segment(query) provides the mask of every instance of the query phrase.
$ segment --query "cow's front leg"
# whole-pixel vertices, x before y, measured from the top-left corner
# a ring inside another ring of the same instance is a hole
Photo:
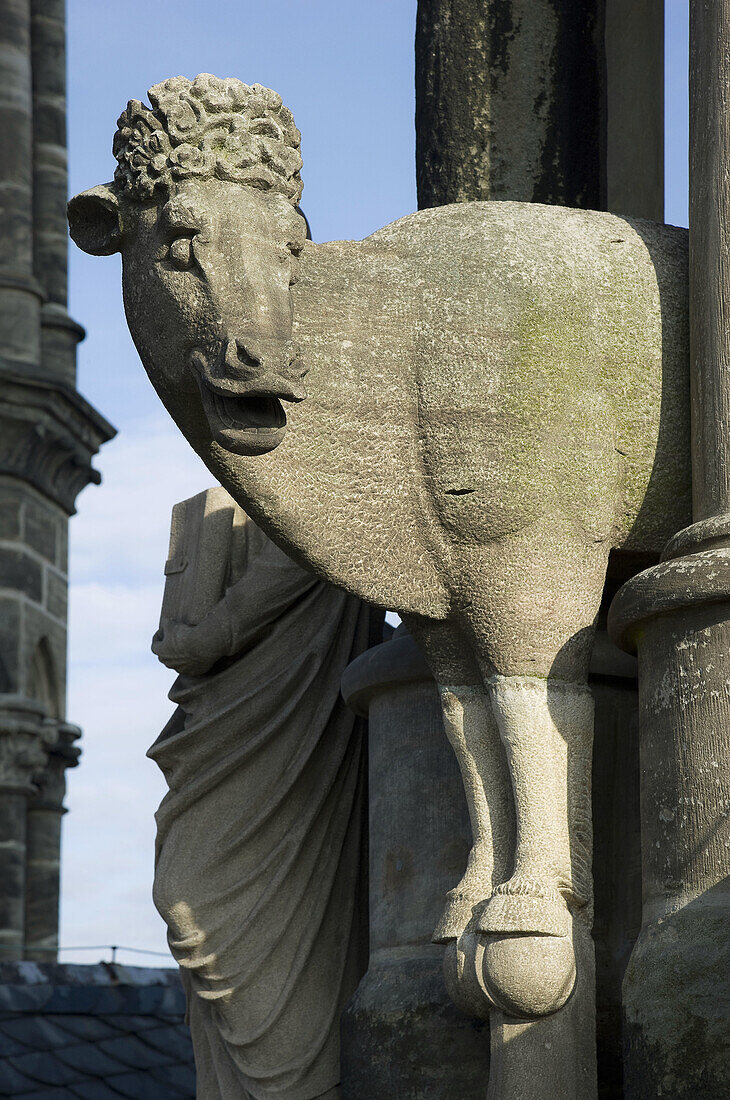
[[[455,624],[428,620],[413,616],[404,616],[404,621],[424,651],[438,686],[446,735],[454,751],[461,772],[472,831],[472,844],[466,870],[459,883],[447,894],[445,907],[434,931],[433,942],[448,943],[457,941],[491,894],[495,883],[503,881],[511,872],[514,837],[514,810],[507,761],[490,699],[468,641]]]
[[[567,999],[575,983],[574,918],[590,929],[592,902],[592,874],[591,770],[593,725],[593,699],[586,685],[549,678],[492,675],[488,681],[491,707],[505,750],[513,787],[516,818],[515,863],[510,877],[495,886],[492,896],[477,918],[478,930],[490,936],[484,950],[484,981],[492,996],[504,1011],[518,1015],[534,1015],[557,1010]]]
[[[455,753],[461,772],[471,824],[473,842],[465,873],[458,885],[447,894],[446,906],[433,934],[434,942],[447,943],[458,939],[492,893],[494,884],[504,880],[511,866],[514,831],[514,811],[507,763],[498,725],[493,714],[489,696],[482,685],[439,685],[445,732]]]

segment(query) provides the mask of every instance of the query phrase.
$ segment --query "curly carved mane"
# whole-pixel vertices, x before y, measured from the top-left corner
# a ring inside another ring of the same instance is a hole
[[[249,86],[234,78],[222,79],[209,74],[200,74],[192,81],[182,77],[173,77],[148,89],[151,108],[133,99],[119,118],[112,151],[119,162],[114,179],[127,196],[141,200],[150,199],[157,188],[169,190],[174,180],[195,176],[225,179],[265,190],[279,190],[295,207],[302,193],[300,144],[301,136],[290,113],[277,93],[258,84]]]

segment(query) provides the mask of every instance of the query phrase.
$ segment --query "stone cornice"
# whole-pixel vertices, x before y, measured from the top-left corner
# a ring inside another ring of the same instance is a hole
[[[6,368],[0,363],[0,473],[21,479],[31,484],[62,507],[69,515],[74,513],[76,496],[90,482],[99,483],[100,476],[90,463],[102,444],[115,436],[115,428],[72,388],[45,378],[24,376]]]

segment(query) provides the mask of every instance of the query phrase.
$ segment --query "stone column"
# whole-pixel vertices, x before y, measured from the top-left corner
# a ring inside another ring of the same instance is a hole
[[[419,208],[460,201],[497,200],[527,201],[602,209],[661,221],[663,216],[663,56],[664,0],[440,0],[419,0],[416,39],[416,150]]]
[[[47,731],[44,727],[42,709],[19,698],[12,699],[5,696],[0,711],[0,884],[0,956],[3,961],[14,961],[23,957],[25,921],[26,849],[27,838],[26,819],[28,798],[34,794],[33,776],[46,765],[46,747]]]
[[[730,0],[692,0],[690,7],[690,339],[692,431],[693,525],[677,534],[665,549],[662,563],[634,578],[618,593],[608,623],[616,640],[639,657],[641,729],[643,925],[624,980],[626,1096],[643,1100],[658,1096],[718,1098],[726,1096],[730,1079],[730,1031],[727,1015],[730,993],[730,643],[730,329],[728,325],[730,230],[730,115],[726,98],[730,79]]]
[[[67,184],[65,0],[31,0],[32,30],[33,127],[33,208],[34,230],[33,264],[36,277],[44,292],[46,299],[41,311],[41,359],[44,373],[74,388],[76,379],[76,345],[84,336],[84,329],[69,317],[67,311],[67,249],[68,235],[66,213]]]
[[[3,210],[3,231],[0,237],[0,364],[21,374],[37,371],[40,352],[40,309],[42,292],[33,275],[33,217],[32,180],[33,167],[31,46],[30,41],[31,17],[29,0],[0,0],[0,129],[3,139],[0,149],[0,204]]]
[[[663,0],[580,0],[419,0],[416,40],[416,150],[419,205],[425,207],[459,201],[490,200],[532,201],[603,209],[661,220],[663,212]],[[595,804],[603,813],[596,827],[596,932],[598,940],[598,1056],[602,1087],[621,1088],[620,1025],[620,983],[637,927],[640,887],[635,849],[638,810],[635,672],[630,675],[600,629],[592,667],[596,711]],[[518,1064],[533,1063],[530,1088],[567,1095],[568,1084],[546,1077],[569,1052],[558,1055],[554,1020],[534,1021],[528,1026],[495,1013],[492,1018],[493,1089],[502,1097],[527,1088]],[[562,1040],[593,1026],[584,1007],[573,1004],[563,1012]],[[606,602],[626,574],[609,577]],[[604,815],[618,798],[623,817]],[[542,1056],[547,1044],[553,1053],[548,1065]],[[593,983],[593,959],[586,962]]]
[[[416,36],[416,159],[419,208],[461,201],[501,199],[605,209],[603,171],[605,141],[602,114],[603,48],[602,3],[594,0],[419,0]]]
[[[78,493],[87,483],[101,480],[90,461],[102,443],[113,436],[115,430],[75,392],[75,346],[83,331],[66,314],[65,0],[0,0],[0,207],[4,215],[0,243],[0,715],[7,715],[8,733],[0,723],[3,757],[10,769],[0,801],[3,829],[0,842],[8,866],[0,869],[0,901],[3,955],[19,950],[24,929],[36,943],[51,944],[50,911],[57,912],[57,866],[60,807],[41,811],[27,777],[28,738],[43,739],[27,715],[46,715],[58,721],[64,716],[66,667],[67,523]],[[26,884],[25,853],[27,827],[30,865]],[[25,818],[29,797],[35,808]]]
[[[605,95],[606,153],[606,208],[615,213],[663,222],[664,214],[664,0],[605,0],[605,23],[606,91]]]
[[[404,1100],[482,1100],[489,1071],[489,1048],[485,1025],[458,1013],[447,996],[442,970],[443,948],[430,943],[444,897],[463,872],[470,845],[470,829],[462,784],[455,758],[443,731],[440,707],[432,675],[412,637],[401,626],[393,639],[369,650],[350,665],[343,676],[343,694],[350,707],[369,720],[369,803],[370,966],[342,1020],[342,1075],[344,1100],[381,1100],[388,1095]]]
[[[51,721],[49,725],[49,735],[55,737],[49,748],[47,765],[37,777],[37,791],[28,799],[27,818],[25,903],[25,958],[39,962],[56,962],[58,947],[58,929],[60,886],[61,819],[66,812],[63,803],[66,791],[65,773],[67,768],[77,766],[80,750],[74,743],[81,735],[79,728],[70,724]]]

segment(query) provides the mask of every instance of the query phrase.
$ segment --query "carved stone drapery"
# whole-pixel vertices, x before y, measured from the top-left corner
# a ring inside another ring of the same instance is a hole
[[[339,1094],[339,1017],[366,965],[364,837],[364,728],[339,697],[340,676],[347,663],[371,643],[371,628],[383,619],[357,600],[316,579],[280,552],[220,488],[175,506],[161,627],[153,645],[161,660],[182,671],[169,696],[179,707],[150,752],[171,786],[159,810],[154,901],[168,925],[168,939],[186,986],[201,1097],[212,1100],[336,1098]]]

